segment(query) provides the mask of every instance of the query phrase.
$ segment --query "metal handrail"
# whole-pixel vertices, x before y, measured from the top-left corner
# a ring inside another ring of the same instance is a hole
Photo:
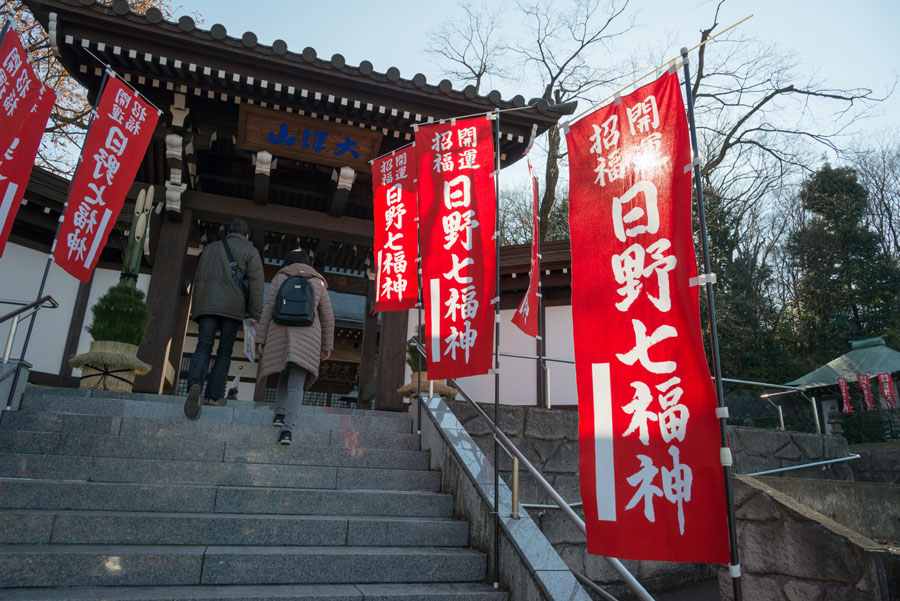
[[[45,295],[39,299],[31,302],[19,301],[4,299],[0,299],[0,304],[22,305],[19,308],[1,317],[0,318],[0,323],[12,319],[8,336],[2,357],[2,363],[6,365],[9,361],[16,332],[18,323],[32,316],[43,308],[50,308],[54,309],[59,307],[58,303],[51,295]],[[14,380],[18,382],[18,371]]]
[[[747,474],[746,475],[754,477],[759,476],[814,467],[827,465],[859,459],[861,455],[857,454],[851,454],[846,457],[820,461],[774,469],[761,471]]]
[[[20,308],[0,317],[0,324],[35,307],[42,308],[58,308],[59,306],[58,302],[50,295],[45,295],[45,296],[37,300],[27,303],[24,301],[17,301],[5,299],[0,299],[0,304],[21,305]],[[51,304],[44,306],[43,304],[48,301]]]
[[[585,523],[574,511],[563,498],[491,419],[484,411],[464,390],[455,379],[447,379],[465,400],[471,404],[479,415],[486,423],[496,438],[506,449],[510,453],[518,458],[520,464],[524,466],[557,504],[560,508],[576,525],[587,536]],[[605,557],[637,597],[643,601],[654,601],[652,597],[640,583],[617,558]],[[412,341],[424,354],[425,349],[419,340],[414,337]],[[494,468],[499,470],[499,465]]]

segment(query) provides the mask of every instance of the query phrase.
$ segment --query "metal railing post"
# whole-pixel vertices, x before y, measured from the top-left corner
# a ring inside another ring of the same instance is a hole
[[[519,520],[519,462],[517,457],[513,456],[512,479],[512,511],[511,515],[512,519]]]
[[[18,317],[12,319],[10,327],[9,333],[5,347],[2,364],[8,364],[16,331],[19,320]]]

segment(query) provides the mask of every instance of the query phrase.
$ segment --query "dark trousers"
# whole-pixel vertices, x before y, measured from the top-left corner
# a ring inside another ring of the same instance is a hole
[[[242,325],[241,321],[229,318],[216,316],[202,316],[197,319],[199,332],[196,349],[191,359],[188,375],[188,386],[201,383],[206,377],[213,345],[217,331],[219,335],[219,342],[214,363],[208,377],[205,394],[206,399],[218,400],[224,398],[225,387],[234,345],[237,333]]]

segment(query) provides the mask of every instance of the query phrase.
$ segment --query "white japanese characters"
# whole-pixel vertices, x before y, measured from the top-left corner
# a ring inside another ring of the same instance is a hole
[[[397,301],[404,297],[407,290],[416,291],[415,270],[410,268],[410,259],[414,260],[416,255],[416,238],[407,231],[415,214],[415,206],[406,207],[409,194],[404,195],[404,186],[410,187],[411,172],[409,166],[410,149],[405,149],[381,160],[374,175],[374,181],[386,189],[383,219],[386,242],[378,252],[378,300]]]
[[[650,447],[654,438],[667,444],[671,464],[656,466],[650,454],[637,453],[633,460],[634,469],[624,480],[634,489],[625,510],[640,509],[648,522],[656,521],[655,501],[664,500],[677,505],[680,534],[685,532],[683,504],[691,499],[692,472],[690,466],[681,463],[677,443],[684,442],[690,415],[688,408],[680,402],[683,392],[676,357],[664,355],[654,348],[659,342],[679,337],[677,328],[665,322],[672,306],[670,278],[678,260],[672,252],[672,242],[660,231],[659,194],[657,187],[647,176],[647,170],[669,161],[663,154],[665,142],[658,129],[660,122],[655,96],[649,94],[641,102],[624,108],[628,126],[624,133],[635,141],[620,148],[623,124],[616,113],[601,123],[592,125],[593,132],[588,139],[590,150],[595,159],[594,184],[603,187],[619,180],[634,181],[621,196],[614,196],[610,207],[613,236],[623,245],[622,250],[609,258],[610,275],[617,285],[615,309],[627,316],[641,299],[645,299],[661,319],[652,322],[656,327],[651,330],[642,319],[630,318],[633,335],[624,352],[614,354],[622,365],[639,368],[643,376],[629,383],[634,397],[619,409],[630,417],[629,425],[621,434],[622,438],[636,437],[642,446]]]

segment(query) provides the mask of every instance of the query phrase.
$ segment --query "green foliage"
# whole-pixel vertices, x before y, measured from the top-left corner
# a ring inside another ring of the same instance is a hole
[[[889,440],[900,440],[900,410],[883,409],[885,410],[862,410],[842,415],[842,423],[843,435],[847,440],[849,444],[872,443],[885,442]]]
[[[406,362],[413,372],[419,372],[419,357],[421,357],[421,371],[426,372],[428,369],[426,356],[420,352],[418,348],[410,344],[407,348],[407,355]],[[426,326],[423,323],[419,328],[417,337],[424,347],[425,341]]]
[[[868,196],[866,189],[858,183],[855,170],[848,168],[833,168],[826,164],[803,184],[800,196],[803,208],[813,214],[808,223],[790,234],[787,250],[800,274],[795,301],[797,349],[810,368],[823,364],[846,352],[848,340],[900,332],[900,268],[884,251],[878,235],[867,228],[863,222]]]
[[[94,319],[88,330],[94,340],[116,341],[136,345],[140,345],[144,340],[147,326],[150,318],[144,298],[144,293],[127,284],[120,283],[110,288],[97,302],[92,308]]]
[[[789,355],[777,335],[779,316],[770,292],[773,286],[772,269],[741,249],[737,234],[740,218],[735,212],[735,205],[726,203],[715,190],[708,186],[704,188],[711,268],[716,275],[715,294],[718,336],[723,374],[729,378],[768,382],[782,382],[791,379],[800,369],[784,358]],[[701,319],[705,330],[704,341],[708,348],[708,319],[705,290],[700,289]],[[699,237],[695,243],[698,255],[697,259],[702,271],[702,247]],[[697,222],[694,229],[699,235],[700,228]]]

